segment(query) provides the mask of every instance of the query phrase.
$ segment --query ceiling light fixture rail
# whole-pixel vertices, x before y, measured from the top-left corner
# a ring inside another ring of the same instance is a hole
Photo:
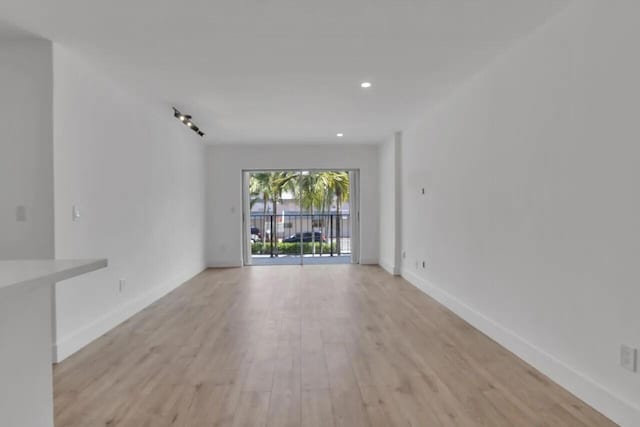
[[[199,127],[192,121],[192,116],[181,112],[175,107],[172,107],[174,111],[174,117],[175,117],[188,127],[199,135],[199,136],[204,137],[205,133],[201,131]]]

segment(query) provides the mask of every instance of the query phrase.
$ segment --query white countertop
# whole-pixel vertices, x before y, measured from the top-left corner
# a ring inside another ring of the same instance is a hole
[[[0,261],[0,297],[2,297],[45,284],[50,284],[106,267],[108,263],[106,259],[83,259],[79,260],[18,260]]]

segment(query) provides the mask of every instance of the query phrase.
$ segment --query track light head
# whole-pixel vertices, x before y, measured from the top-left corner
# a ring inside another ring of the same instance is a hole
[[[203,137],[204,133],[200,131],[199,127],[197,126],[191,121],[192,117],[191,115],[181,113],[177,108],[173,107],[174,112],[174,116],[200,136]]]

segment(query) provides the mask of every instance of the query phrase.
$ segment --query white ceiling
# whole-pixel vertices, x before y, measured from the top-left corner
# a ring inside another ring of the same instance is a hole
[[[343,142],[377,142],[396,130],[402,128],[459,81],[473,74],[516,39],[527,34],[567,4],[567,0],[158,0],[2,0],[0,4],[0,19],[74,49],[116,78],[156,102],[177,106],[194,117],[194,121],[205,131],[209,142],[271,142],[292,143],[336,141],[335,132],[344,132]],[[374,87],[366,91],[358,86],[364,80],[372,80]]]
[[[8,40],[30,38],[41,38],[37,36],[28,32],[23,29],[16,26],[0,20],[0,40]],[[0,18],[2,17],[0,14]]]

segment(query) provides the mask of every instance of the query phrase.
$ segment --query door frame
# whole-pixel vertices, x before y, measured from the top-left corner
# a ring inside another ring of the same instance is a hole
[[[344,171],[349,173],[350,183],[350,198],[349,203],[350,207],[351,229],[351,264],[360,264],[360,239],[361,233],[360,210],[360,168],[250,168],[241,170],[242,178],[242,202],[241,217],[242,231],[241,235],[242,243],[242,252],[243,266],[252,266],[250,235],[247,228],[250,223],[250,208],[249,177],[251,173],[260,172],[268,172],[287,171],[298,172],[307,171],[311,172],[334,171]],[[302,255],[300,265],[304,265]]]
[[[252,265],[252,260],[250,246],[251,235],[248,232],[247,228],[250,223],[250,205],[249,182],[249,176],[251,171],[242,170],[242,208],[241,212],[242,234],[242,238],[243,266],[248,266]]]

